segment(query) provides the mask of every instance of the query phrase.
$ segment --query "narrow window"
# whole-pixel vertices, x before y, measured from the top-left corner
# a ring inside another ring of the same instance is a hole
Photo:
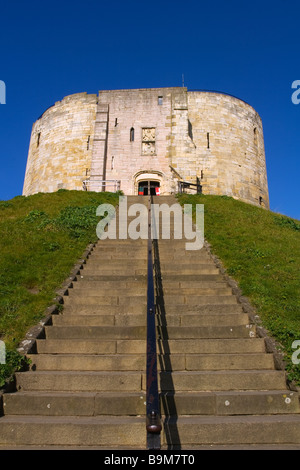
[[[158,96],[158,105],[162,105],[163,103],[163,96]]]
[[[118,124],[118,120],[119,119],[115,118],[115,128]]]
[[[112,156],[111,159],[111,170],[115,169],[114,168],[114,156]]]
[[[262,205],[263,203],[263,199],[261,195],[259,198],[259,204]]]
[[[90,139],[90,135],[89,134],[87,141],[87,150],[89,150]]]
[[[134,130],[133,126],[130,130],[130,142],[133,142],[134,140]]]
[[[257,133],[257,128],[255,127],[253,131],[254,133],[254,144],[257,148],[258,144]]]
[[[40,131],[37,136],[37,147],[39,147],[40,142],[40,138],[41,134]]]
[[[211,148],[210,147],[210,136],[208,132],[207,134],[207,149]]]
[[[193,133],[192,122],[191,124],[190,120],[188,120],[188,134],[191,140],[193,140]]]

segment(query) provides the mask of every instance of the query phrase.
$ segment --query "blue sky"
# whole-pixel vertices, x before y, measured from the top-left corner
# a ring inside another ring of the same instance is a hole
[[[291,97],[294,91],[291,87],[293,82],[300,79],[300,59],[299,55],[300,35],[300,0],[202,1],[155,0],[141,2],[136,0],[113,1],[92,0],[10,1],[0,0],[0,79],[6,83],[6,104],[0,104],[0,199],[6,200],[22,193],[23,183],[32,124],[47,108],[67,95],[79,92],[97,93],[101,89],[146,88],[182,85],[182,73],[188,89],[203,89],[229,93],[251,104],[261,116],[263,123],[271,210],[300,219],[299,197],[300,193],[299,175],[300,171],[300,105],[293,104]]]

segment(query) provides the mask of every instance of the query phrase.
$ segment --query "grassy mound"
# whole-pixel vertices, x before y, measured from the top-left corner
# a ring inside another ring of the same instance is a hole
[[[6,364],[0,365],[0,387],[13,369],[20,366],[21,359],[16,351],[18,345],[30,327],[34,326],[43,316],[46,308],[53,303],[55,292],[66,278],[73,266],[80,257],[88,244],[97,241],[96,226],[100,219],[96,214],[96,208],[103,203],[118,204],[119,194],[86,192],[60,190],[55,193],[48,194],[40,193],[28,197],[18,196],[8,201],[0,201],[0,248],[1,252],[0,263],[0,339],[4,341],[6,352]]]
[[[204,204],[204,231],[206,240],[210,243],[214,254],[221,260],[229,275],[237,281],[244,296],[248,297],[255,308],[265,327],[275,339],[281,343],[284,349],[289,377],[300,384],[300,367],[297,363],[299,346],[293,346],[294,341],[300,340],[300,221],[295,220],[224,196],[194,195],[181,195],[177,197],[181,204]]]

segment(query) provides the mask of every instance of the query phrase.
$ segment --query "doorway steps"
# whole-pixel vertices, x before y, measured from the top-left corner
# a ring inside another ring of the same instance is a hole
[[[147,257],[147,240],[100,240],[64,299],[64,308],[60,315],[52,315],[52,324],[45,327],[45,338],[36,340],[36,351],[28,355],[31,360],[30,371],[16,373],[16,392],[3,394],[4,415],[0,419],[0,449],[146,449],[145,408]],[[172,240],[155,241],[156,263],[155,273],[158,370],[163,428],[162,435],[162,449],[300,449],[300,414],[298,393],[288,388],[284,370],[276,370],[273,354],[267,352],[265,340],[257,335],[256,326],[252,324],[205,247],[198,251],[185,251],[185,240]],[[158,197],[154,202],[172,204],[176,202],[174,198]],[[129,204],[147,200],[127,197]]]

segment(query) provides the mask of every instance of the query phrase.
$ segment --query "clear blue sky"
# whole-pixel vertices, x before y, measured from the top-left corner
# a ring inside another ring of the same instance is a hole
[[[187,89],[203,89],[229,93],[251,104],[263,120],[271,210],[300,219],[299,197],[300,193],[300,106],[292,103],[292,82],[300,79],[300,4],[299,0],[247,1],[240,0],[214,1],[191,0],[111,1],[94,0],[8,1],[0,0],[0,79],[6,83],[6,105],[0,105],[0,199],[6,200],[22,193],[27,155],[32,124],[47,108],[67,95],[79,92],[97,93],[101,89],[144,88],[174,86],[181,86],[183,73]]]

